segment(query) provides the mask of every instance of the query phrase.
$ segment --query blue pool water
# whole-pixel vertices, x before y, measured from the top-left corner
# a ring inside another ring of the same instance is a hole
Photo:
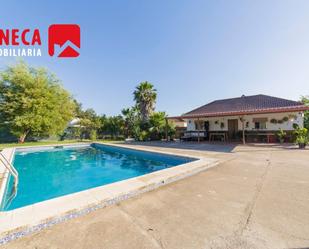
[[[75,147],[53,148],[37,150],[16,150],[13,163],[19,174],[19,183],[17,195],[12,201],[8,202],[12,187],[12,179],[10,179],[4,199],[2,203],[2,210],[11,210],[38,202],[99,186],[142,175],[171,167],[192,161],[194,159],[138,151],[110,146],[94,144],[90,146]]]

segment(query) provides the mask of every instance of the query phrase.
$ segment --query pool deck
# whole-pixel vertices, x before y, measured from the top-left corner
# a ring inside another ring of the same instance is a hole
[[[68,248],[72,249],[85,248],[143,248],[147,249],[158,248],[251,248],[309,248],[309,150],[300,150],[288,147],[266,146],[248,146],[201,144],[176,144],[153,143],[140,145],[127,145],[134,148],[143,148],[172,153],[174,152],[194,156],[209,157],[221,160],[219,165],[182,180],[166,185],[154,190],[105,208],[99,209],[88,214],[55,225],[39,232],[5,244],[2,248]]]
[[[179,180],[215,166],[217,165],[220,160],[212,158],[199,156],[194,156],[194,160],[175,166],[136,177],[89,189],[36,203],[12,210],[0,212],[0,245],[12,240],[26,235],[69,219],[75,218],[100,208],[115,204],[126,199],[131,198],[137,195],[157,188],[169,183]],[[46,146],[42,147],[30,147],[25,150],[30,151],[43,150],[49,150],[54,148],[54,146]],[[163,152],[160,154],[176,156],[177,155],[184,157],[193,157],[189,154],[173,152]],[[3,154],[7,156],[8,160],[13,157],[14,149],[4,149]],[[138,150],[153,152],[158,152],[150,148],[135,148]],[[0,190],[1,197],[5,190],[5,181]],[[109,145],[116,148],[122,148],[126,146],[120,144],[116,145]],[[80,145],[66,145],[71,148]],[[85,144],[81,146],[88,146],[91,144]]]

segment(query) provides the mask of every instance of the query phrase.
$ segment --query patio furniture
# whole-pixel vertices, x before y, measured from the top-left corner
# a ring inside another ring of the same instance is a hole
[[[212,139],[214,142],[214,138],[217,136],[223,137],[222,138],[225,143],[227,140],[227,136],[226,132],[210,132],[209,135],[209,143]]]
[[[267,143],[270,143],[271,139],[271,137],[275,136],[275,133],[271,133],[267,132],[268,133],[246,133],[245,136],[258,136],[262,137],[265,136],[267,140]]]
[[[205,139],[206,135],[206,132],[204,131],[188,131],[183,134],[185,135],[180,138],[182,141],[186,141],[199,140],[197,141],[204,139]]]

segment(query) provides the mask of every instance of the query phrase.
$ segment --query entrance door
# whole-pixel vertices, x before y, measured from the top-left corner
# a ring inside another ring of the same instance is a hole
[[[229,119],[228,122],[228,135],[229,139],[233,139],[233,140],[237,138],[238,128],[238,119]]]

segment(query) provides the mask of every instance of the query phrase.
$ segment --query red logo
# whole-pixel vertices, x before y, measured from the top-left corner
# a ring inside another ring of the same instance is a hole
[[[50,56],[65,57],[78,57],[79,55],[80,43],[80,28],[78,25],[72,24],[54,24],[49,27],[48,32],[48,48],[49,54]]]

